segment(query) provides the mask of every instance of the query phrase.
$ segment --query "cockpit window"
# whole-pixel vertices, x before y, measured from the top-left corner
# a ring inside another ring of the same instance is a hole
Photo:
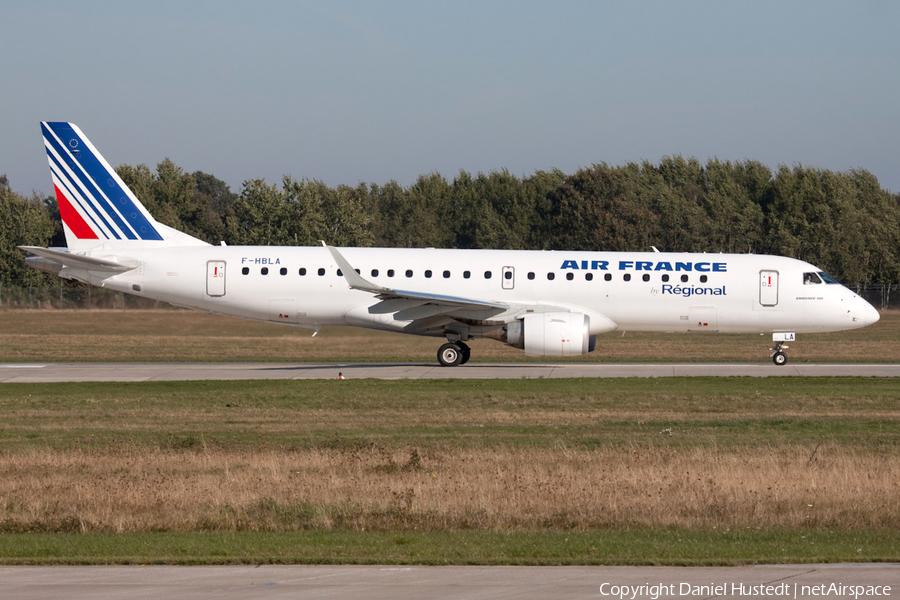
[[[804,285],[816,284],[820,284],[823,282],[816,273],[812,272],[808,272],[803,274],[803,281]]]
[[[836,279],[824,272],[818,272],[818,274],[821,278],[827,284],[839,284],[840,282],[836,280]]]

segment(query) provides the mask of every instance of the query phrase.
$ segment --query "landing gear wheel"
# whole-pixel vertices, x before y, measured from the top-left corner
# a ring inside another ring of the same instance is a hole
[[[460,364],[463,359],[463,351],[459,345],[451,342],[443,345],[439,348],[438,355],[438,360],[442,366],[456,366]]]
[[[785,346],[783,341],[777,341],[775,347],[769,349],[775,351],[771,356],[775,365],[780,366],[784,365],[788,362],[788,358],[783,350],[788,348]]]
[[[462,353],[462,357],[459,363],[461,365],[466,364],[469,360],[471,355],[471,351],[467,344],[461,342],[457,342],[458,347],[459,346]]]

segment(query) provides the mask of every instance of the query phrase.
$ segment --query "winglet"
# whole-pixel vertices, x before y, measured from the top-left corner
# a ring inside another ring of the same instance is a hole
[[[337,249],[331,246],[326,246],[334,259],[351,288],[376,294],[380,299],[400,298],[444,305],[461,307],[470,306],[482,308],[505,310],[509,308],[508,304],[459,297],[402,290],[378,286],[370,282],[361,276],[340,253]]]
[[[361,276],[340,253],[335,247],[326,245],[324,241],[321,243],[329,250],[351,289],[357,289],[378,294],[393,294],[395,290],[373,284]]]

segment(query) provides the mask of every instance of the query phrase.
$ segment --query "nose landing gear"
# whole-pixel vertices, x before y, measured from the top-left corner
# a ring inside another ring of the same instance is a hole
[[[788,360],[786,353],[782,351],[788,347],[784,346],[782,342],[778,342],[774,348],[770,348],[770,350],[774,350],[772,357],[774,364],[780,366],[786,364]]]
[[[792,333],[774,333],[773,335],[774,347],[769,349],[774,352],[771,357],[775,365],[781,366],[786,364],[788,362],[788,358],[784,350],[789,347],[784,345],[784,342],[789,341],[793,341],[795,338],[795,334],[791,332]]]

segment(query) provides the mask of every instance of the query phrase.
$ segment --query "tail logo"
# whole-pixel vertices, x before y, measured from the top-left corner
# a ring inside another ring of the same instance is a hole
[[[153,219],[111,167],[74,124],[62,122],[42,122],[42,131],[61,217],[67,228],[79,240],[105,239],[114,240],[164,240],[156,228]]]

